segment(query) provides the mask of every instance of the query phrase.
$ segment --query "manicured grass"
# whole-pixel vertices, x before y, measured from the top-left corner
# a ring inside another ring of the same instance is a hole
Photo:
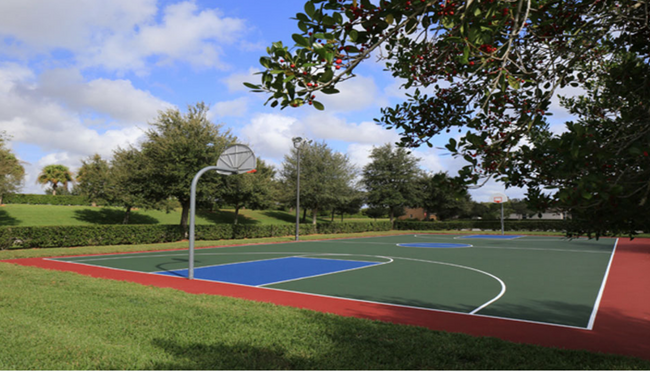
[[[502,340],[432,331],[421,328],[339,316],[224,297],[188,294],[180,291],[144,286],[132,283],[97,279],[67,272],[60,272],[0,263],[0,327],[3,333],[0,351],[0,369],[649,369],[650,362],[626,357],[562,350],[510,343]]]
[[[0,226],[37,226],[72,225],[121,224],[124,216],[124,209],[112,207],[59,206],[51,205],[32,205],[8,204],[0,208]],[[295,224],[295,215],[284,211],[266,210],[262,211],[245,209],[240,211],[238,222],[242,224]],[[138,209],[131,212],[129,224],[180,224],[181,210],[177,209],[168,213],[164,211]],[[212,224],[225,223],[232,224],[234,220],[234,210],[226,209],[212,212],[208,211],[197,211],[196,224]],[[329,221],[329,218],[320,218],[319,221]],[[360,219],[346,219],[343,221],[359,220]],[[340,217],[335,218],[335,222],[340,221]],[[307,217],[307,222],[311,222],[311,218]]]

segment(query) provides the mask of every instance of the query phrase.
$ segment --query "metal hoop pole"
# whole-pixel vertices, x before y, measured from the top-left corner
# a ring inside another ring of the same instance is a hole
[[[299,241],[299,232],[300,202],[300,147],[298,147],[297,150],[297,184],[296,207],[296,222],[295,241]]]
[[[194,279],[194,252],[195,230],[195,220],[196,198],[196,189],[199,178],[206,172],[212,170],[229,171],[220,168],[216,166],[210,166],[202,169],[196,174],[192,181],[191,186],[190,209],[189,241],[189,256],[188,279]]]

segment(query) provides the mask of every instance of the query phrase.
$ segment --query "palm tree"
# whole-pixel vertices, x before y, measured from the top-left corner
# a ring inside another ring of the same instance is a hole
[[[73,181],[72,173],[66,166],[62,165],[54,164],[56,165],[48,165],[43,168],[37,179],[37,182],[43,185],[51,184],[52,188],[52,195],[56,195],[56,190],[60,183],[67,188],[68,183]]]

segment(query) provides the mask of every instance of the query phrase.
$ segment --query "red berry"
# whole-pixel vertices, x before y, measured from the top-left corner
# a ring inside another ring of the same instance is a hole
[[[342,59],[337,59],[336,62],[337,64],[341,64],[342,63]]]

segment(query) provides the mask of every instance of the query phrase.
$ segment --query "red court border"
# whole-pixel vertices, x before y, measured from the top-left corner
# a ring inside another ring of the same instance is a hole
[[[227,296],[342,315],[424,327],[434,330],[463,333],[478,336],[489,336],[515,342],[570,349],[578,349],[633,356],[650,360],[650,239],[629,240],[620,238],[618,243],[594,325],[593,330],[570,328],[479,316],[409,308],[291,292],[196,280],[192,281],[173,277],[76,264],[37,258],[1,260],[3,262],[63,271],[70,271],[93,277],[133,282],[145,285],[178,289],[189,293]]]

